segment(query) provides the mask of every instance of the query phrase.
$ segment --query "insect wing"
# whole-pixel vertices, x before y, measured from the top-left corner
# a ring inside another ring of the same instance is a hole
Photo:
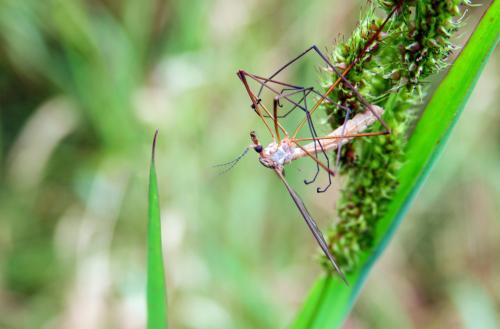
[[[323,251],[330,261],[337,272],[345,283],[348,285],[348,283],[344,274],[337,264],[335,259],[331,253],[325,240],[322,234],[315,221],[310,214],[306,207],[304,203],[299,196],[291,187],[286,180],[283,175],[279,170],[275,170],[278,175],[283,182],[293,200],[308,226],[317,242]]]

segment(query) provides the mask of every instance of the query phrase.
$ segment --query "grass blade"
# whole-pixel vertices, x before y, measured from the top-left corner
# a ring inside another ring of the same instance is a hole
[[[157,180],[155,166],[155,150],[158,132],[158,129],[155,133],[153,141],[151,163],[150,167],[149,188],[148,226],[148,235],[147,242],[148,246],[147,257],[147,329],[163,329],[167,328],[167,312],[166,289],[164,273],[162,250],[160,213]]]
[[[420,119],[408,143],[406,151],[407,159],[406,163],[398,174],[400,184],[386,214],[378,223],[374,250],[369,254],[363,255],[360,268],[346,277],[351,284],[352,288],[345,286],[338,278],[324,277],[320,278],[314,285],[307,299],[291,327],[292,329],[336,328],[340,327],[348,314],[361,289],[372,266],[384,250],[407,211],[414,197],[420,188],[437,158],[441,152],[450,132],[454,126],[464,107],[487,60],[497,44],[500,30],[500,1],[494,1],[487,10],[468,42],[440,85],[436,90]]]

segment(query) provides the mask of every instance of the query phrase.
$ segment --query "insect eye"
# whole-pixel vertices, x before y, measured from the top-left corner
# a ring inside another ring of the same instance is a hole
[[[261,153],[263,149],[262,145],[258,145],[254,148],[257,153]]]

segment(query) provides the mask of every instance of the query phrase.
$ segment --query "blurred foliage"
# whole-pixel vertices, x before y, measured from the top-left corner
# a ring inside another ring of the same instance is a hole
[[[143,328],[145,323],[146,203],[150,136],[155,128],[161,128],[157,164],[161,201],[165,257],[172,266],[167,270],[171,325],[176,328],[278,328],[289,322],[320,268],[311,255],[316,247],[279,182],[252,159],[246,159],[229,173],[216,179],[209,166],[237,155],[249,143],[247,131],[262,131],[234,74],[240,68],[266,74],[311,44],[330,45],[338,34],[353,31],[360,3],[333,3],[329,1],[238,1],[220,0],[160,1],[107,0],[75,1],[2,0],[0,4],[0,328]],[[440,165],[443,174],[430,178],[412,218],[404,222],[406,232],[378,268],[348,325],[353,328],[387,327],[401,319],[414,328],[467,323],[470,315],[463,296],[475,296],[498,311],[500,288],[495,256],[499,249],[497,233],[499,182],[498,116],[494,111],[498,86],[498,61],[493,61],[478,90],[483,93],[471,105]],[[300,185],[305,173],[295,167],[287,173],[294,186],[303,190],[317,219],[328,218],[334,207],[333,196],[320,197]],[[297,69],[317,74],[310,61]],[[377,287],[385,287],[383,302]],[[382,277],[388,273],[395,279],[390,282]],[[300,169],[309,170],[308,162],[303,162]],[[441,284],[451,278],[456,285]],[[395,306],[402,310],[395,319]],[[481,225],[471,224],[479,217]]]

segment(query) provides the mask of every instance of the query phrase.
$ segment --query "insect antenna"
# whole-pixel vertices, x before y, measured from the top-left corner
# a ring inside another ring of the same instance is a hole
[[[226,173],[232,169],[248,152],[250,148],[248,147],[246,147],[243,152],[239,156],[232,160],[228,162],[214,165],[211,167],[216,168],[221,168],[222,166],[222,170],[216,175],[221,175]]]

